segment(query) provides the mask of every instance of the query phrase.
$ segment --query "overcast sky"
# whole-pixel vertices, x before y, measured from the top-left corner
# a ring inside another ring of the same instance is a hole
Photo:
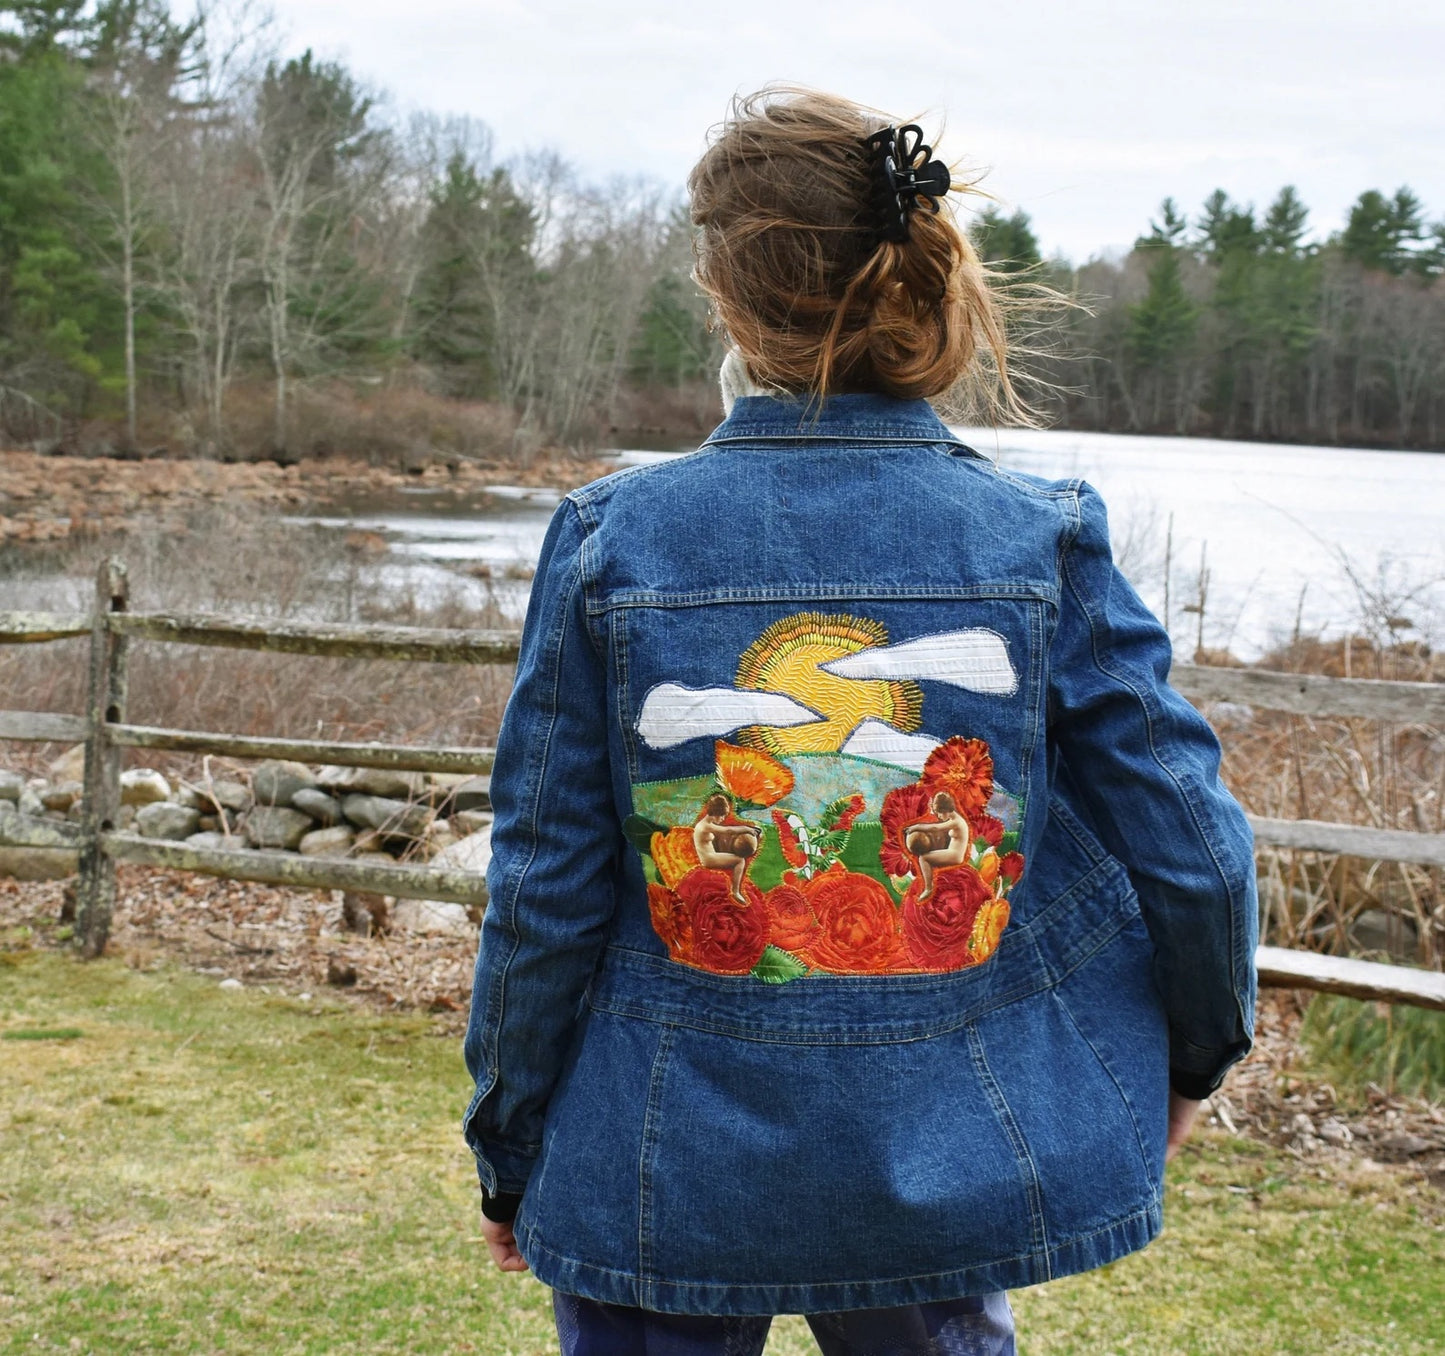
[[[863,4],[852,0],[743,0],[705,7],[680,0],[616,0],[589,4],[540,0],[273,0],[290,46],[345,60],[371,86],[389,92],[396,108],[472,115],[492,127],[500,155],[551,146],[593,179],[640,172],[679,186],[732,96],[776,79],[812,84],[880,107],[901,118],[922,112],[929,133],[948,121],[941,148],[948,159],[984,172],[988,191],[1031,214],[1044,247],[1077,260],[1132,241],[1167,194],[1192,214],[1214,186],[1262,208],[1284,182],[1298,186],[1318,235],[1337,228],[1360,190],[1412,185],[1434,218],[1445,216],[1445,7],[1439,0],[1196,0],[1188,5],[1161,0],[1021,0],[983,5],[941,0]]]

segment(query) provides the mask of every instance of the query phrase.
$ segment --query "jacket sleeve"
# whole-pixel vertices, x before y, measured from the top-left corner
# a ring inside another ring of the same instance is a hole
[[[1242,809],[1219,780],[1220,746],[1204,717],[1167,684],[1172,654],[1167,633],[1112,562],[1103,500],[1091,486],[1080,486],[1076,519],[1063,551],[1060,608],[1050,662],[1050,718],[1054,738],[1108,851],[1128,869],[1155,951],[1155,976],[1169,1020],[1171,1086],[1182,1095],[1201,1099],[1218,1086],[1227,1070],[1247,1052],[1252,1042],[1258,917],[1252,834]]]
[[[494,816],[487,905],[481,930],[463,1057],[476,1085],[462,1125],[486,1197],[522,1193],[539,1151],[543,1118],[577,1026],[581,1000],[605,942],[614,903],[614,877],[620,833],[609,774],[605,664],[588,626],[583,587],[584,534],[575,507],[564,499],[546,533],[525,619],[515,681],[501,724],[491,783]]]

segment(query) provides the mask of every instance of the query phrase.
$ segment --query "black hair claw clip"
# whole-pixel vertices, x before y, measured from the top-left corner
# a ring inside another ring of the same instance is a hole
[[[879,239],[902,243],[909,238],[908,217],[924,201],[934,213],[939,209],[938,200],[950,190],[951,176],[946,163],[932,158],[932,147],[922,141],[922,129],[915,123],[899,127],[885,127],[865,140],[873,176],[870,203]]]

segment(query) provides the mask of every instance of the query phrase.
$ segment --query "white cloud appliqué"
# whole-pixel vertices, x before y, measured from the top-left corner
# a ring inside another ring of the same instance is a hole
[[[1018,676],[1009,657],[1006,640],[996,632],[985,628],[971,628],[926,636],[894,645],[874,647],[819,665],[821,670],[844,678],[897,680],[920,679],[942,682],[983,694],[1010,695],[1018,689]]]
[[[751,725],[786,727],[816,722],[824,718],[819,713],[783,694],[730,687],[690,688],[666,681],[648,690],[635,726],[640,736],[651,748],[666,749],[699,737],[718,737]]]
[[[921,773],[928,757],[941,742],[932,736],[906,733],[876,718],[866,718],[853,729],[841,749],[842,753],[872,759]]]

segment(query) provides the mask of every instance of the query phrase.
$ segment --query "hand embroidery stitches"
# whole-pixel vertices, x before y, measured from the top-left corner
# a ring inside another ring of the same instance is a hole
[[[881,622],[847,615],[804,612],[773,622],[740,657],[736,688],[689,689],[660,683],[644,701],[637,732],[654,747],[669,747],[704,734],[735,733],[737,742],[716,738],[711,773],[633,787],[635,811],[623,828],[644,859],[652,924],[673,960],[719,974],[751,974],[766,983],[785,983],[811,973],[852,974],[944,972],[979,964],[993,954],[1009,918],[1008,894],[1022,876],[1024,861],[1017,849],[1021,804],[994,784],[993,758],[985,740],[954,736],[941,741],[919,731],[924,695],[915,677],[1006,696],[1019,685],[1002,636],[980,629],[942,633],[891,646]]]

